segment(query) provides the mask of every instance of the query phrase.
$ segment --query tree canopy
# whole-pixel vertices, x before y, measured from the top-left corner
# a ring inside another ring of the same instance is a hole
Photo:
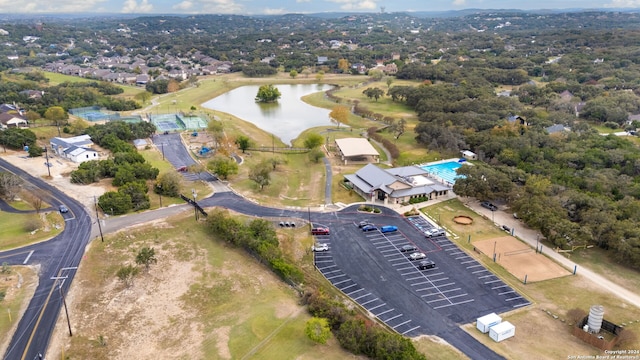
[[[272,83],[267,85],[261,85],[258,90],[255,100],[258,102],[276,102],[281,96],[280,92]]]

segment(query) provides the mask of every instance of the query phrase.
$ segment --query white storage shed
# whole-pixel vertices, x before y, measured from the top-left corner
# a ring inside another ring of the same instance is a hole
[[[491,327],[495,325],[500,324],[502,321],[501,317],[495,313],[491,313],[477,319],[477,329],[481,331],[483,333],[488,333]]]
[[[492,326],[489,333],[490,336],[494,341],[499,342],[514,336],[515,334],[515,326],[506,321],[499,324]]]

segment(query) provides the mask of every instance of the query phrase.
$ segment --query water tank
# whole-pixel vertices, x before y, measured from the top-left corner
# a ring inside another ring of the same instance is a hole
[[[595,305],[591,306],[588,318],[588,324],[590,332],[595,333],[599,333],[602,325],[604,311],[604,307],[601,305]]]
[[[587,324],[586,323],[583,327],[583,331],[586,332],[590,331],[589,330],[589,325]]]

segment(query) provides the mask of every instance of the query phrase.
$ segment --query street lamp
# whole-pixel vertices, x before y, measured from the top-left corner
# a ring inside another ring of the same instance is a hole
[[[162,189],[162,185],[160,184],[157,186],[159,191],[158,193],[159,197],[160,208],[162,208],[162,193],[161,195]]]

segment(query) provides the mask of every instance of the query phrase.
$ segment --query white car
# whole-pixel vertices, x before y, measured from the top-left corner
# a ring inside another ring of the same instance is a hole
[[[432,229],[430,229],[425,231],[425,236],[428,238],[440,236],[444,236],[445,234],[445,233],[444,229],[436,228]]]
[[[320,243],[322,244],[317,244],[313,246],[312,245],[312,250],[317,252],[322,251],[328,251],[329,249],[328,244],[324,243]]]
[[[419,260],[426,258],[426,254],[425,254],[421,252],[414,252],[409,255],[409,259],[412,261]]]

